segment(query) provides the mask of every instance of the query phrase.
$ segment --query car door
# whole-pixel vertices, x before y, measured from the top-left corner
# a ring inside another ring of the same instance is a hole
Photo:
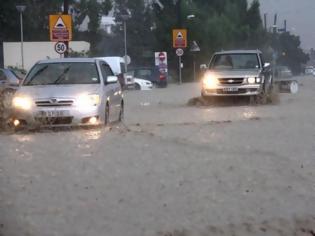
[[[114,75],[109,65],[104,62],[100,62],[100,67],[102,75],[104,82],[104,90],[106,95],[106,99],[108,99],[110,108],[110,121],[114,121],[118,117],[120,109],[120,101],[119,97],[120,91],[120,86],[117,80],[115,83],[111,83],[107,82],[107,77],[110,76],[114,76]]]
[[[5,88],[7,84],[7,79],[6,75],[3,70],[0,70],[0,92],[2,92]]]

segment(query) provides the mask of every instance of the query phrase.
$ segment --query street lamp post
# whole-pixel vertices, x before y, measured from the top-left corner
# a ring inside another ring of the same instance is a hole
[[[130,17],[130,15],[128,14],[124,14],[126,15],[121,15],[122,21],[123,19],[124,27],[124,53],[125,67],[125,71],[126,73],[128,68],[127,61],[127,26],[126,22]]]
[[[21,36],[21,57],[22,65],[22,69],[24,69],[24,58],[23,41],[23,12],[25,11],[26,7],[25,5],[16,5],[16,8],[17,10],[20,14],[20,20]]]

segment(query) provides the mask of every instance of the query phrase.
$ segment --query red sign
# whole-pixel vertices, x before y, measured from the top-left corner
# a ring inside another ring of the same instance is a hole
[[[52,40],[55,41],[55,40],[62,41],[67,41],[69,38],[69,30],[65,29],[53,29],[52,32]]]
[[[159,55],[159,59],[160,61],[164,61],[166,58],[165,54],[162,52],[160,52]]]

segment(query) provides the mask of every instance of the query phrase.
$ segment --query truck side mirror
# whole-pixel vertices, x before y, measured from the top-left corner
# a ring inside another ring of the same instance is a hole
[[[264,68],[269,68],[271,64],[269,63],[264,63],[264,67],[263,65]]]
[[[200,66],[200,70],[205,71],[207,69],[207,65],[205,64],[201,64]]]

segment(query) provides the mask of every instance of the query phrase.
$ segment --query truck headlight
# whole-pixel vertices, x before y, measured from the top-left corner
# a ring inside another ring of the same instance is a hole
[[[88,95],[86,94],[82,94],[81,96],[80,94],[76,100],[76,105],[80,107],[95,106],[99,104],[100,102],[100,96],[97,94],[92,94]]]
[[[203,80],[203,84],[205,88],[215,88],[218,84],[219,82],[217,78],[212,74],[206,74]]]
[[[249,77],[247,80],[248,83],[251,84],[255,84],[256,80],[256,78],[254,77]]]
[[[14,97],[12,101],[13,107],[24,110],[29,110],[31,108],[32,104],[32,103],[31,99],[27,97],[23,97],[17,96],[18,97]]]

